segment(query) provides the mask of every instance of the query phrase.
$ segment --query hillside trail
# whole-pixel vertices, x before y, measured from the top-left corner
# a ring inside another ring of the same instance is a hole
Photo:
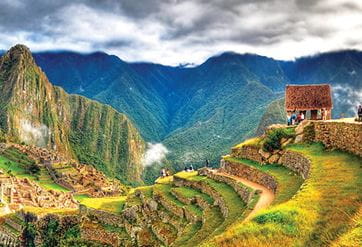
[[[266,208],[271,204],[275,197],[274,193],[265,187],[261,185],[243,178],[236,176],[223,172],[215,172],[215,174],[218,174],[224,176],[229,177],[238,181],[249,187],[250,187],[256,190],[260,190],[261,191],[259,200],[258,201],[253,209],[249,214],[244,220],[244,222],[249,220],[257,213],[261,210]]]

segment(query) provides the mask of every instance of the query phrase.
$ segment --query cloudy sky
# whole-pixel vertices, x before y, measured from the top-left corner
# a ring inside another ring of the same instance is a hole
[[[234,51],[240,53],[250,52],[282,59],[290,59],[319,52],[342,49],[362,49],[362,0],[356,0],[159,0],[0,0],[0,48],[5,50],[18,43],[27,44],[33,51],[54,50],[72,50],[84,52],[101,51],[117,55],[124,60],[133,61],[151,61],[164,64],[175,65],[182,63],[201,63],[208,57],[224,51]]]

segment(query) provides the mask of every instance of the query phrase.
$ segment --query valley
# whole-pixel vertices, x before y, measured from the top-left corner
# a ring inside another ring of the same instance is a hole
[[[285,123],[284,111],[278,115],[272,102],[283,97],[285,84],[312,84],[329,83],[333,86],[334,118],[355,116],[355,110],[362,88],[362,52],[351,50],[344,50],[334,52],[324,53],[309,57],[298,58],[294,61],[283,61],[253,54],[240,54],[228,52],[213,56],[200,65],[189,68],[167,66],[146,62],[131,63],[124,61],[117,57],[100,52],[88,54],[82,54],[71,52],[44,52],[35,54],[35,59],[54,84],[62,87],[69,93],[80,94],[110,105],[130,118],[138,129],[146,142],[163,143],[170,151],[166,157],[178,170],[188,163],[193,163],[202,166],[207,158],[216,165],[221,155],[226,154],[230,147],[247,138],[261,134],[266,126],[273,123]]]
[[[353,119],[305,120],[298,125],[274,124],[282,121],[284,113],[284,101],[272,89],[254,82],[244,83],[238,95],[229,99],[254,97],[246,103],[242,103],[243,114],[234,113],[235,107],[218,108],[224,97],[236,90],[232,88],[217,96],[217,102],[207,102],[201,97],[197,103],[199,109],[214,109],[221,118],[213,116],[198,128],[191,127],[198,139],[188,138],[189,147],[195,152],[197,144],[213,145],[213,151],[230,142],[223,142],[216,135],[214,139],[197,134],[206,125],[209,131],[219,128],[219,123],[236,144],[212,166],[200,168],[190,157],[180,156],[182,163],[172,162],[167,175],[162,175],[153,183],[146,185],[142,179],[145,168],[142,163],[146,150],[146,142],[131,121],[123,114],[108,106],[78,95],[69,94],[49,82],[45,74],[36,64],[28,48],[17,44],[0,59],[0,120],[0,184],[1,188],[0,221],[0,245],[9,246],[232,246],[359,246],[361,237],[360,225],[361,217],[361,180],[362,149],[361,142],[362,124]],[[222,118],[231,119],[242,114],[246,119],[242,125],[236,126],[231,123],[220,123]],[[177,145],[179,138],[185,138],[183,129],[174,129],[178,137],[168,137]],[[245,140],[243,129],[252,137],[255,131],[260,135]],[[195,169],[183,169],[190,163],[195,164]],[[252,132],[246,125],[254,126]],[[200,117],[196,111],[195,121]],[[180,121],[185,121],[185,116],[180,117]]]

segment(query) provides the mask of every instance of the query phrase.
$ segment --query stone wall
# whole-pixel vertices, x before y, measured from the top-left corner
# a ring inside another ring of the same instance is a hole
[[[301,154],[293,151],[288,150],[284,152],[279,161],[279,163],[293,171],[300,175],[303,179],[304,179],[308,178],[311,164],[311,161]]]
[[[94,209],[88,208],[84,205],[80,205],[80,214],[87,217],[93,221],[119,227],[123,227],[124,225],[124,218],[120,215],[113,214],[105,211]]]
[[[275,193],[277,190],[277,183],[274,177],[259,170],[250,166],[239,163],[233,162],[226,160],[222,169],[227,173],[231,175],[238,176],[262,185],[269,189]]]
[[[254,190],[233,179],[229,177],[217,174],[215,174],[212,170],[208,169],[200,169],[199,171],[199,175],[203,175],[208,177],[216,181],[217,181],[230,185],[245,203],[249,203],[253,197],[253,196],[255,192]]]
[[[362,157],[362,124],[360,123],[335,122],[331,121],[329,122],[323,121],[315,121],[313,122],[315,134],[315,141],[319,141],[323,143],[328,149],[337,149],[349,152]]]
[[[232,148],[232,150],[230,156],[234,158],[243,158],[255,161],[259,163],[264,163],[263,157],[260,155],[259,151],[260,147],[255,146],[251,145],[243,145],[245,146]]]
[[[215,205],[219,206],[221,213],[225,219],[228,215],[228,208],[224,200],[220,194],[214,189],[208,185],[204,182],[198,181],[192,181],[176,176],[174,176],[174,180],[173,182],[175,186],[181,187],[185,186],[186,187],[190,187],[199,190],[204,193],[210,195],[214,200],[214,205]]]

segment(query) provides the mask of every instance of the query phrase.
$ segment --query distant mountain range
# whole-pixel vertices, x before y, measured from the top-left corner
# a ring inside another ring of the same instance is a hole
[[[169,157],[175,167],[179,168],[191,162],[202,164],[206,158],[217,162],[220,155],[227,152],[231,146],[246,138],[262,132],[263,127],[270,123],[284,121],[282,100],[286,84],[310,84],[329,83],[333,86],[334,98],[333,117],[353,116],[355,106],[362,101],[362,51],[346,50],[320,54],[291,61],[282,61],[253,54],[224,53],[210,58],[201,65],[191,68],[173,67],[150,63],[128,63],[115,56],[100,52],[88,54],[81,54],[73,52],[44,52],[33,54],[37,63],[47,75],[52,83],[63,88],[69,93],[82,95],[109,105],[128,116],[139,130],[144,139],[149,142],[161,142],[170,150]]]
[[[202,64],[193,68],[173,67],[149,63],[127,63],[117,57],[98,52],[85,55],[72,52],[47,52],[35,54],[35,59],[53,83],[64,88],[67,92],[80,94],[110,105],[129,116],[138,128],[145,140],[164,143],[171,151],[170,158],[181,165],[193,161],[203,162],[204,158],[215,159],[237,142],[255,133],[268,104],[284,95],[285,84],[331,83],[334,88],[334,117],[342,115],[353,116],[353,106],[361,100],[362,80],[362,52],[351,50],[326,53],[293,61],[282,61],[262,56],[251,54],[226,53],[212,57]]]

